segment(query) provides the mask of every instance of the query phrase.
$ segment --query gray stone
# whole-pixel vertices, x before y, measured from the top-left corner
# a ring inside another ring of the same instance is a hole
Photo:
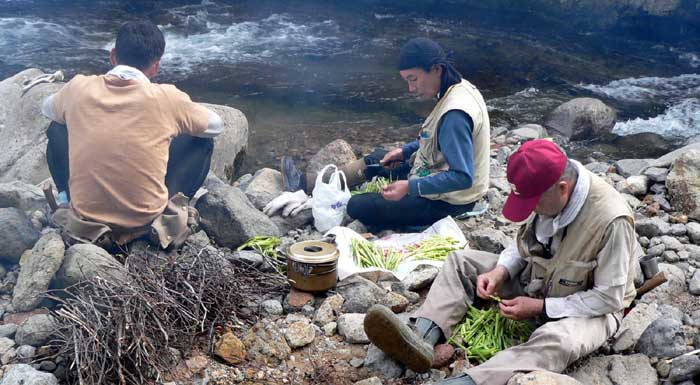
[[[354,383],[353,385],[383,385],[383,383],[380,378],[376,377],[371,377]]]
[[[670,235],[674,236],[675,237],[679,237],[685,235],[686,235],[687,231],[686,225],[685,225],[681,223],[676,223],[671,225],[670,231]]]
[[[6,365],[12,363],[16,363],[17,359],[17,354],[15,348],[11,348],[8,350],[0,356],[0,362],[4,365]]]
[[[691,242],[695,244],[700,245],[700,223],[694,222],[690,222],[685,225],[687,226],[686,227],[687,233]]]
[[[335,322],[330,322],[322,326],[322,328],[323,332],[326,337],[331,337],[336,334],[337,330],[337,323]]]
[[[694,261],[700,262],[700,246],[698,245],[687,244],[685,245],[685,249],[684,251],[688,252],[690,261],[691,260],[695,260]]]
[[[25,250],[31,249],[40,237],[40,233],[33,227],[31,222],[23,212],[16,208],[12,207],[10,208],[0,208],[0,260],[10,263],[16,264]]]
[[[17,282],[14,288],[12,303],[15,311],[20,312],[30,311],[39,305],[43,299],[42,297],[46,292],[51,281],[63,262],[65,250],[65,245],[60,235],[56,232],[48,232],[39,239],[30,253],[26,253],[20,261],[20,270]]]
[[[691,355],[687,356],[676,357],[672,362],[668,380],[674,383],[691,379],[700,373],[700,358],[696,355]]]
[[[364,360],[358,357],[353,357],[350,361],[350,365],[355,368],[360,368],[363,364],[363,362]]]
[[[246,348],[248,359],[253,361],[275,366],[278,365],[289,357],[291,350],[284,335],[274,322],[263,319],[251,328],[248,331],[241,340]]]
[[[624,198],[628,205],[632,210],[636,210],[641,204],[641,201],[634,196],[626,193],[621,193],[622,197]]]
[[[506,385],[584,385],[575,379],[565,375],[546,371],[535,371],[533,372],[516,374],[508,381]]]
[[[674,319],[663,318],[659,318],[652,322],[642,334],[636,345],[635,350],[649,357],[664,358],[675,357],[688,351],[688,347],[686,346],[684,333],[682,327],[682,322]]]
[[[680,261],[680,256],[674,251],[670,250],[666,250],[663,254],[663,258],[666,262],[671,263],[676,263]]]
[[[285,333],[285,336],[290,347],[293,348],[297,348],[305,346],[313,342],[315,335],[315,331],[313,326],[307,322],[300,321],[291,324],[287,329]]]
[[[15,341],[9,338],[2,337],[1,339],[0,337],[0,355],[4,355],[6,353],[15,346]]]
[[[475,249],[498,254],[503,251],[511,240],[502,231],[493,229],[481,229],[470,232],[469,239],[474,243]]]
[[[200,223],[209,236],[220,246],[235,247],[240,245],[255,236],[281,236],[280,232],[277,226],[265,215],[254,207],[240,189],[223,184],[212,183],[208,193],[201,197],[196,205],[201,217]]]
[[[340,316],[337,321],[338,327],[338,333],[345,338],[346,342],[353,344],[366,344],[370,342],[364,330],[363,321],[364,323],[365,314],[359,313],[348,313]]]
[[[579,365],[573,373],[569,373],[569,375],[584,384],[609,385],[658,385],[658,380],[657,373],[651,365],[648,357],[641,354],[635,354],[628,356],[615,355],[609,356],[599,356],[591,357]]]
[[[634,175],[626,178],[626,183],[627,191],[631,194],[637,196],[642,196],[646,194],[648,190],[648,177],[641,175]]]
[[[58,385],[58,380],[53,374],[42,372],[35,369],[31,366],[26,364],[16,364],[14,365],[9,365],[5,370],[2,380],[0,380],[0,385]]]
[[[649,167],[643,171],[643,175],[647,176],[651,182],[665,182],[668,173],[668,169],[664,168],[653,167]]]
[[[666,186],[669,192],[670,200],[674,208],[681,211],[690,217],[696,220],[700,220],[700,150],[690,150],[683,154],[674,162],[673,167],[667,177],[666,182]]]
[[[306,170],[309,173],[319,173],[327,164],[334,164],[339,167],[349,164],[357,159],[350,145],[345,141],[341,139],[337,139],[327,145],[316,153],[309,161]]]
[[[7,323],[0,325],[0,338],[11,338],[14,336],[17,329],[17,325],[12,323]]]
[[[357,275],[353,275],[338,283],[336,290],[345,300],[342,306],[343,313],[365,313],[373,305],[381,302],[385,295],[386,291],[371,281]]]
[[[614,341],[612,345],[613,351],[618,352],[622,352],[632,350],[642,334],[646,329],[654,320],[658,319],[661,315],[656,304],[647,304],[641,303],[634,307],[623,319],[620,327],[614,337]]]
[[[687,145],[681,148],[668,153],[661,157],[651,162],[649,166],[652,167],[659,167],[666,168],[671,166],[679,157],[687,152],[687,151],[695,149],[696,150],[700,150],[700,143],[692,143],[694,144]]]
[[[35,347],[28,345],[23,345],[16,348],[16,352],[17,358],[20,363],[31,363],[35,357],[36,349]]]
[[[410,291],[416,291],[430,286],[439,273],[439,269],[437,267],[429,265],[420,265],[415,269],[408,274],[402,281],[405,288]]]
[[[356,220],[345,226],[352,230],[358,233],[359,234],[367,233],[368,231],[366,227],[361,221],[357,220]]]
[[[15,207],[25,212],[29,211],[42,210],[44,209],[47,203],[42,190],[37,186],[19,181],[13,181],[8,183],[0,183],[0,208],[11,207]]]
[[[222,133],[215,138],[215,143],[211,161],[210,169],[212,173],[223,179],[228,180],[238,171],[237,169],[245,156],[247,149],[249,132],[248,127],[248,122],[244,114],[240,111],[229,106],[201,103],[205,107],[215,112],[221,117],[223,122]]]
[[[664,273],[668,281],[647,293],[642,296],[641,302],[646,303],[655,303],[659,304],[672,303],[677,297],[679,295],[687,291],[686,279],[685,274],[679,267],[664,263],[659,263],[659,270]]]
[[[387,378],[399,378],[403,373],[403,366],[385,354],[383,351],[373,344],[370,344],[367,351],[367,354],[364,361],[363,366],[372,370],[378,373],[382,373]]]
[[[280,315],[283,313],[283,309],[282,305],[279,300],[271,299],[262,302],[262,307],[265,312],[271,315]]]
[[[57,366],[53,361],[47,360],[46,361],[42,361],[39,365],[40,365],[39,370],[46,372],[53,372],[57,367]]]
[[[696,270],[693,275],[689,282],[689,292],[694,295],[700,295],[700,270]]]
[[[616,117],[616,111],[606,105],[601,100],[590,98],[575,98],[559,106],[547,116],[544,125],[550,133],[553,131],[567,138],[575,140],[597,137],[610,133],[614,125]]]
[[[659,312],[664,318],[676,320],[682,323],[684,316],[684,314],[682,310],[674,306],[666,304],[662,304],[657,307]]]
[[[239,251],[236,251],[231,254],[230,257],[231,262],[235,265],[244,265],[248,266],[257,267],[261,266],[265,261],[263,255],[256,251],[250,250],[243,250]]]
[[[97,246],[90,244],[77,244],[70,247],[66,251],[63,263],[56,274],[54,283],[58,287],[64,288],[85,280],[89,280],[98,277],[115,282],[125,282],[127,279],[127,273],[123,265],[119,263],[116,259],[103,249]]]
[[[650,192],[656,194],[664,194],[664,195],[668,192],[664,183],[655,183],[654,185],[653,183],[649,189]]]
[[[335,322],[337,318],[340,313],[342,306],[344,302],[344,299],[341,294],[337,294],[332,296],[325,299],[319,307],[314,317],[314,322],[320,325],[325,325],[331,322]]]
[[[611,167],[608,163],[600,162],[592,162],[585,165],[585,168],[594,173],[600,175],[604,175],[609,172],[609,171]]]
[[[258,210],[262,210],[265,206],[284,191],[284,188],[282,178],[280,171],[268,168],[264,168],[257,171],[254,175],[251,181],[247,184],[245,189],[242,189],[251,202]]]
[[[652,217],[650,218],[643,218],[635,220],[635,229],[637,233],[641,236],[645,236],[649,238],[669,234],[671,229],[669,224],[661,219],[657,217]]]
[[[500,163],[506,165],[507,161],[512,153],[512,151],[510,147],[506,146],[503,146],[498,148],[496,156],[496,160]]]
[[[615,162],[615,167],[618,173],[619,174],[626,178],[631,176],[640,175],[641,171],[646,167],[647,167],[652,160],[650,159],[623,159]]]
[[[37,314],[28,318],[18,326],[15,336],[15,340],[18,345],[29,345],[38,347],[47,343],[50,339],[55,330],[56,326],[52,316],[45,314]]]
[[[656,256],[661,256],[666,249],[666,246],[663,244],[658,244],[656,245],[648,248],[646,253],[647,255]]]
[[[300,212],[292,216],[292,215],[285,217],[278,215],[273,216],[270,218],[274,224],[278,227],[280,233],[285,234],[290,231],[298,229],[303,228],[312,223],[313,223],[313,217],[311,208],[300,211]]]
[[[545,128],[538,124],[524,124],[515,129],[510,131],[506,134],[506,138],[509,139],[514,138],[519,140],[524,141],[535,139],[539,139],[544,138],[549,136]]]

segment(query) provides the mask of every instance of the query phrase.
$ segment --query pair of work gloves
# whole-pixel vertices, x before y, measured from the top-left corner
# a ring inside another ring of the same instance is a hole
[[[271,216],[280,211],[283,217],[296,216],[299,212],[312,207],[313,198],[307,195],[304,190],[299,190],[295,192],[286,191],[274,199],[263,208],[263,211],[266,215]]]

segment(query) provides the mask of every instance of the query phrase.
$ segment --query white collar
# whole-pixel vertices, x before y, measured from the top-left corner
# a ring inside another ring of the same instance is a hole
[[[556,217],[548,217],[540,215],[537,217],[536,234],[538,241],[545,242],[560,230],[569,225],[578,215],[587,197],[590,187],[590,178],[585,167],[575,160],[570,160],[578,168],[578,178],[574,189],[567,205]]]
[[[135,79],[146,83],[150,83],[150,81],[144,73],[138,69],[130,66],[124,65],[117,65],[111,70],[106,74],[116,76],[124,80],[131,80]]]

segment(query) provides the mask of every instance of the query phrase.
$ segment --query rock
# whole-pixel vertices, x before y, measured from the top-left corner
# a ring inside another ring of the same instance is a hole
[[[403,285],[406,289],[406,290],[413,291],[419,290],[430,286],[437,276],[440,270],[436,267],[431,265],[420,265],[408,274],[402,281]]]
[[[649,164],[650,167],[654,167],[665,168],[669,167],[682,155],[691,150],[700,150],[700,142],[690,144],[666,154],[663,156],[653,161]]]
[[[670,230],[670,235],[674,236],[675,237],[680,237],[686,235],[687,231],[686,225],[685,225],[681,223],[675,223],[677,224],[672,224]]]
[[[354,383],[353,385],[383,385],[383,382],[377,377],[372,377]]]
[[[674,319],[660,318],[651,323],[649,327],[644,331],[636,345],[635,350],[649,357],[664,358],[675,357],[686,352],[688,349],[685,343],[684,333],[682,327],[682,322]]]
[[[550,133],[553,131],[567,138],[577,140],[601,136],[610,133],[614,125],[616,117],[616,111],[606,105],[601,100],[590,98],[575,98],[559,106],[546,117],[544,125]]]
[[[127,278],[127,273],[123,265],[119,263],[116,259],[103,249],[97,246],[90,244],[77,244],[70,247],[66,251],[64,260],[55,277],[55,286],[63,288],[70,286],[82,281],[100,277],[115,282],[126,282]]]
[[[284,189],[281,172],[279,171],[268,168],[264,168],[257,171],[254,175],[251,181],[247,184],[245,189],[242,189],[251,202],[258,210],[262,210],[267,204],[282,193]]]
[[[628,356],[615,355],[611,356],[597,356],[591,357],[582,363],[569,375],[584,384],[609,385],[654,385],[658,384],[657,373],[651,365],[648,357],[641,354],[635,354]]]
[[[13,181],[8,183],[0,183],[0,208],[13,207],[17,208],[24,212],[44,209],[47,203],[42,190],[37,186],[19,181]]]
[[[592,162],[585,165],[585,168],[594,173],[599,175],[603,175],[607,174],[610,170],[611,166],[607,163],[601,162]]]
[[[664,263],[659,263],[659,271],[664,272],[668,281],[642,296],[641,302],[646,303],[655,303],[660,304],[669,303],[673,303],[676,297],[687,290],[685,274],[681,269],[676,266]]]
[[[649,180],[656,183],[661,182],[665,182],[668,172],[667,168],[650,167],[644,170],[643,174],[649,178]]]
[[[204,231],[201,230],[191,235],[186,239],[186,243],[195,247],[195,248],[202,249],[206,247],[212,245],[207,235]]]
[[[243,265],[246,266],[259,267],[265,263],[263,255],[256,251],[248,250],[234,251],[229,257],[230,260],[234,265],[239,266]]]
[[[13,264],[18,263],[21,256],[26,249],[31,249],[38,240],[40,236],[39,232],[35,229],[27,216],[19,209],[13,207],[9,208],[0,208],[0,260]]]
[[[385,306],[389,308],[395,313],[400,313],[404,312],[410,303],[408,299],[399,294],[395,292],[389,291],[385,296],[381,303]]]
[[[569,376],[552,372],[540,371],[535,371],[533,372],[516,374],[508,381],[507,385],[584,385]]]
[[[644,168],[647,167],[652,160],[650,159],[622,159],[614,163],[615,167],[618,173],[619,174],[626,178],[639,175]]]
[[[690,150],[682,155],[674,162],[673,167],[669,173],[666,180],[666,186],[669,192],[670,200],[674,208],[681,211],[689,217],[700,221],[700,150]]]
[[[209,365],[209,359],[201,354],[198,354],[185,360],[185,364],[189,370],[192,374],[196,374],[200,373],[206,369]]]
[[[202,227],[213,240],[221,246],[234,247],[238,246],[255,236],[280,236],[279,228],[268,217],[254,207],[240,189],[222,184],[212,184],[207,194],[201,197],[195,206],[200,214]]]
[[[22,90],[23,82],[43,74],[39,69],[28,69],[0,82],[0,100],[4,101],[0,107],[0,137],[7,138],[0,154],[0,182],[8,182],[17,180],[31,184],[37,184],[50,177],[45,154],[47,141],[46,129],[50,121],[39,112],[44,99],[59,90],[64,83],[39,84],[22,96]]]
[[[663,244],[658,244],[649,248],[648,248],[646,253],[647,255],[656,256],[661,256],[666,249],[666,246]]]
[[[338,319],[338,333],[345,338],[346,342],[353,344],[366,344],[370,342],[364,330],[363,321],[364,323],[365,314],[359,313],[350,313],[341,315]]]
[[[314,317],[314,322],[322,326],[327,324],[331,322],[335,322],[337,318],[340,313],[342,306],[344,302],[342,295],[337,294],[330,297],[326,298],[323,302],[319,307]]]
[[[297,310],[303,308],[305,305],[314,303],[314,298],[313,294],[306,292],[293,288],[291,288],[290,292],[286,298],[286,302],[292,309]]]
[[[689,283],[689,292],[694,295],[700,295],[700,270],[696,270],[693,275]]]
[[[280,215],[276,215],[271,218],[272,222],[276,225],[281,233],[284,234],[297,229],[303,228],[312,223],[313,223],[313,218],[312,211],[310,208],[299,212],[297,215],[284,217]]]
[[[365,313],[373,305],[381,302],[385,295],[386,291],[378,286],[373,282],[358,275],[353,275],[339,282],[336,290],[345,300],[342,306],[343,313]]]
[[[309,344],[314,341],[315,335],[315,331],[313,326],[307,322],[300,321],[291,324],[287,329],[285,333],[286,338],[290,347],[293,348],[299,348],[305,346]]]
[[[248,130],[248,122],[244,114],[240,111],[232,107],[220,105],[201,103],[205,107],[215,112],[222,118],[223,124],[222,133],[215,138],[215,143],[211,161],[210,171],[224,180],[228,180],[236,174],[240,164],[244,158],[247,147],[249,131]]]
[[[363,223],[358,220],[354,220],[354,221],[347,225],[348,228],[358,233],[359,234],[367,233],[368,231],[366,227]]]
[[[641,236],[645,236],[649,238],[669,234],[671,229],[670,225],[666,222],[657,217],[653,217],[651,218],[642,218],[635,221],[635,229],[637,233]]]
[[[641,201],[634,196],[629,194],[623,193],[622,192],[622,197],[624,198],[628,205],[632,210],[636,210],[641,204]]]
[[[510,241],[510,238],[505,235],[502,231],[490,229],[481,229],[470,232],[469,238],[475,245],[475,249],[498,254],[505,249]]]
[[[23,345],[16,348],[16,354],[17,358],[20,363],[27,363],[27,364],[32,362],[35,356],[37,348],[27,345]]]
[[[275,366],[287,359],[291,352],[290,348],[286,341],[284,335],[274,323],[266,320],[262,320],[253,326],[242,339],[243,344],[247,350],[247,358],[253,361],[270,365]]]
[[[41,372],[26,364],[16,364],[14,365],[10,365],[4,369],[5,371],[1,381],[0,379],[0,385],[58,385],[58,380],[53,374]]]
[[[357,159],[350,145],[345,141],[341,139],[338,139],[328,144],[316,153],[309,161],[306,170],[309,173],[319,173],[327,164],[334,164],[340,167],[348,164]]]
[[[638,196],[642,196],[646,194],[648,190],[648,177],[641,175],[634,175],[626,178],[626,187],[628,192],[633,195]]]
[[[16,363],[17,359],[17,354],[15,349],[14,348],[10,348],[10,349],[0,356],[0,362],[4,365],[6,365],[12,363]]]
[[[50,232],[43,235],[34,246],[31,252],[27,254],[20,261],[20,270],[17,282],[14,288],[12,304],[15,311],[28,311],[37,307],[43,299],[42,297],[46,292],[51,281],[63,262],[65,250],[65,245],[60,235],[56,232]]]
[[[685,225],[687,226],[686,227],[687,233],[691,242],[695,244],[700,245],[700,223],[694,222],[690,222]]]
[[[647,304],[641,303],[634,307],[623,319],[621,325],[614,338],[614,342],[612,346],[614,352],[619,352],[627,351],[633,349],[640,337],[650,324],[661,316],[657,304]]]
[[[4,355],[6,353],[15,346],[15,342],[12,339],[3,337],[1,338],[0,339],[0,355]]]
[[[670,236],[661,236],[660,240],[667,250],[680,251],[684,249],[684,245],[674,237]]]
[[[539,139],[544,138],[549,136],[545,128],[540,125],[536,124],[524,124],[513,130],[509,131],[506,135],[506,139],[516,138],[519,140],[525,141],[535,139]]]
[[[668,380],[673,383],[691,379],[700,373],[700,358],[696,355],[691,355],[687,356],[676,357],[672,362]]]
[[[663,137],[657,133],[647,132],[640,133],[630,134],[615,137],[611,143],[615,148],[621,150],[622,153],[626,153],[639,154],[646,157],[654,157],[662,155],[666,153],[672,148],[670,143]]]
[[[399,378],[404,372],[402,365],[388,356],[383,351],[373,344],[368,345],[367,354],[363,363],[363,366],[377,373],[380,373],[387,378]]]
[[[0,326],[0,338],[11,338],[14,336],[17,329],[17,325],[12,323],[5,323],[1,325]]]
[[[261,305],[263,309],[267,314],[274,315],[279,315],[283,314],[283,309],[282,304],[277,300],[271,299],[269,300],[263,301]]]
[[[325,336],[327,337],[331,337],[336,334],[337,330],[337,323],[335,322],[329,322],[322,326],[322,330]]]
[[[433,368],[438,369],[446,366],[450,363],[455,352],[455,348],[449,344],[439,344],[435,346],[434,351]]]
[[[18,326],[15,336],[16,343],[19,345],[41,346],[47,343],[50,339],[56,328],[53,317],[47,314],[38,314],[30,317]]]

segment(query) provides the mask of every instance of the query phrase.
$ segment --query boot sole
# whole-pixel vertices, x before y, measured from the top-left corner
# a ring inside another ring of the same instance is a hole
[[[433,357],[432,348],[428,350],[428,344],[423,341],[406,325],[395,316],[391,310],[385,307],[375,305],[367,312],[364,322],[364,329],[370,341],[392,358],[402,363],[412,370],[418,373],[423,373],[429,371],[432,365]]]

